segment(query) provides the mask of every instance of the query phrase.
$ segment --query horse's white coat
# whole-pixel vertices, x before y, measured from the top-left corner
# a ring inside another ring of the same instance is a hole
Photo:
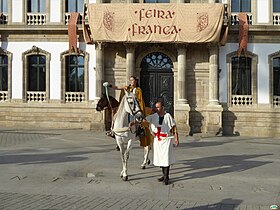
[[[127,164],[129,156],[129,152],[132,148],[132,143],[135,139],[135,133],[132,132],[132,129],[126,129],[130,127],[129,124],[129,113],[136,120],[142,120],[142,113],[138,102],[136,96],[132,93],[126,92],[126,93],[121,102],[118,109],[114,123],[113,130],[115,134],[115,138],[120,150],[122,162],[122,170],[120,176],[121,176],[123,180],[127,181],[128,177],[127,170]]]

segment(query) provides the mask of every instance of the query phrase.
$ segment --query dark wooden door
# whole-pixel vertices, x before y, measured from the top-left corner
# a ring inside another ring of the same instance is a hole
[[[172,69],[173,65],[171,59],[164,54],[156,52],[148,55],[144,58],[141,64],[140,85],[143,92],[143,96],[146,106],[150,107],[154,107],[156,102],[160,100],[164,102],[165,108],[166,111],[173,115],[174,113],[174,77]]]

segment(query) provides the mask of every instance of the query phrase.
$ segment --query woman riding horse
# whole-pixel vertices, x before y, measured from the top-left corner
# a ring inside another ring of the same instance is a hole
[[[142,91],[138,84],[138,80],[135,76],[131,76],[130,79],[130,84],[129,86],[119,87],[118,86],[108,85],[110,87],[117,90],[122,90],[120,96],[120,101],[119,99],[120,102],[124,94],[124,90],[131,92],[135,94],[139,102],[141,111],[145,117],[150,114],[152,110],[148,108],[145,107],[145,105],[142,94]],[[141,135],[139,136],[140,140],[140,147],[141,145],[144,149],[144,160],[140,167],[145,170],[147,163],[149,166],[150,162],[148,156],[151,149],[151,144],[152,139],[153,139],[149,130],[149,128],[142,128],[142,132],[144,130],[145,135]]]

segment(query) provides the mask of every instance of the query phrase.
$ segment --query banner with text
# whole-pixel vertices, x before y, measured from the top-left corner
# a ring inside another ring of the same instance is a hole
[[[223,4],[211,3],[213,4],[195,4],[191,3],[187,4],[180,3],[172,4],[124,4],[88,4],[88,11],[89,27],[94,41],[115,42],[167,42],[192,43],[219,42],[223,21],[224,8]]]

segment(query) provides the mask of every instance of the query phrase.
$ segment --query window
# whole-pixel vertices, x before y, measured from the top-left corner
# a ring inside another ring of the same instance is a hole
[[[251,0],[232,0],[232,12],[251,12]]]
[[[77,103],[84,102],[88,100],[88,70],[89,54],[83,51],[78,49],[78,54],[73,53],[69,53],[68,50],[62,53],[61,56],[61,101],[68,103]]]
[[[66,56],[66,92],[84,92],[84,58],[83,56],[69,55],[71,56]]]
[[[275,107],[279,108],[280,106],[280,51],[278,51],[268,56],[270,68],[270,90],[271,106],[272,104],[274,108]]]
[[[280,57],[275,57],[277,58],[273,58],[273,95],[276,96],[280,96]]]
[[[251,71],[251,65],[252,63],[251,58],[241,57],[233,57],[232,60],[232,94],[237,95],[251,95],[252,93],[252,88],[251,90],[252,85],[251,76],[252,76]]]
[[[228,76],[229,80],[228,85],[229,83],[228,94],[228,102],[229,106],[239,107],[254,106],[257,104],[257,67],[258,59],[257,55],[247,51],[247,57],[242,53],[238,58],[237,51],[227,54]]]
[[[11,99],[11,67],[12,54],[9,52],[1,48],[0,49],[0,101],[7,101]]]
[[[67,13],[76,12],[82,13],[83,11],[84,5],[84,1],[82,0],[66,0],[66,6],[65,4],[66,11]]]
[[[8,56],[6,55],[0,55],[0,91],[8,91]]]
[[[273,12],[280,12],[280,1],[278,0],[273,0]]]
[[[7,14],[8,14],[8,0],[0,0],[0,13]]]
[[[32,13],[46,13],[46,0],[28,0],[27,3],[27,12]]]
[[[30,55],[32,56],[28,56],[28,84],[27,91],[46,91],[46,56],[42,55]]]
[[[23,98],[22,96],[24,102],[48,102],[50,94],[50,53],[47,52],[35,46],[31,49],[23,53]]]

